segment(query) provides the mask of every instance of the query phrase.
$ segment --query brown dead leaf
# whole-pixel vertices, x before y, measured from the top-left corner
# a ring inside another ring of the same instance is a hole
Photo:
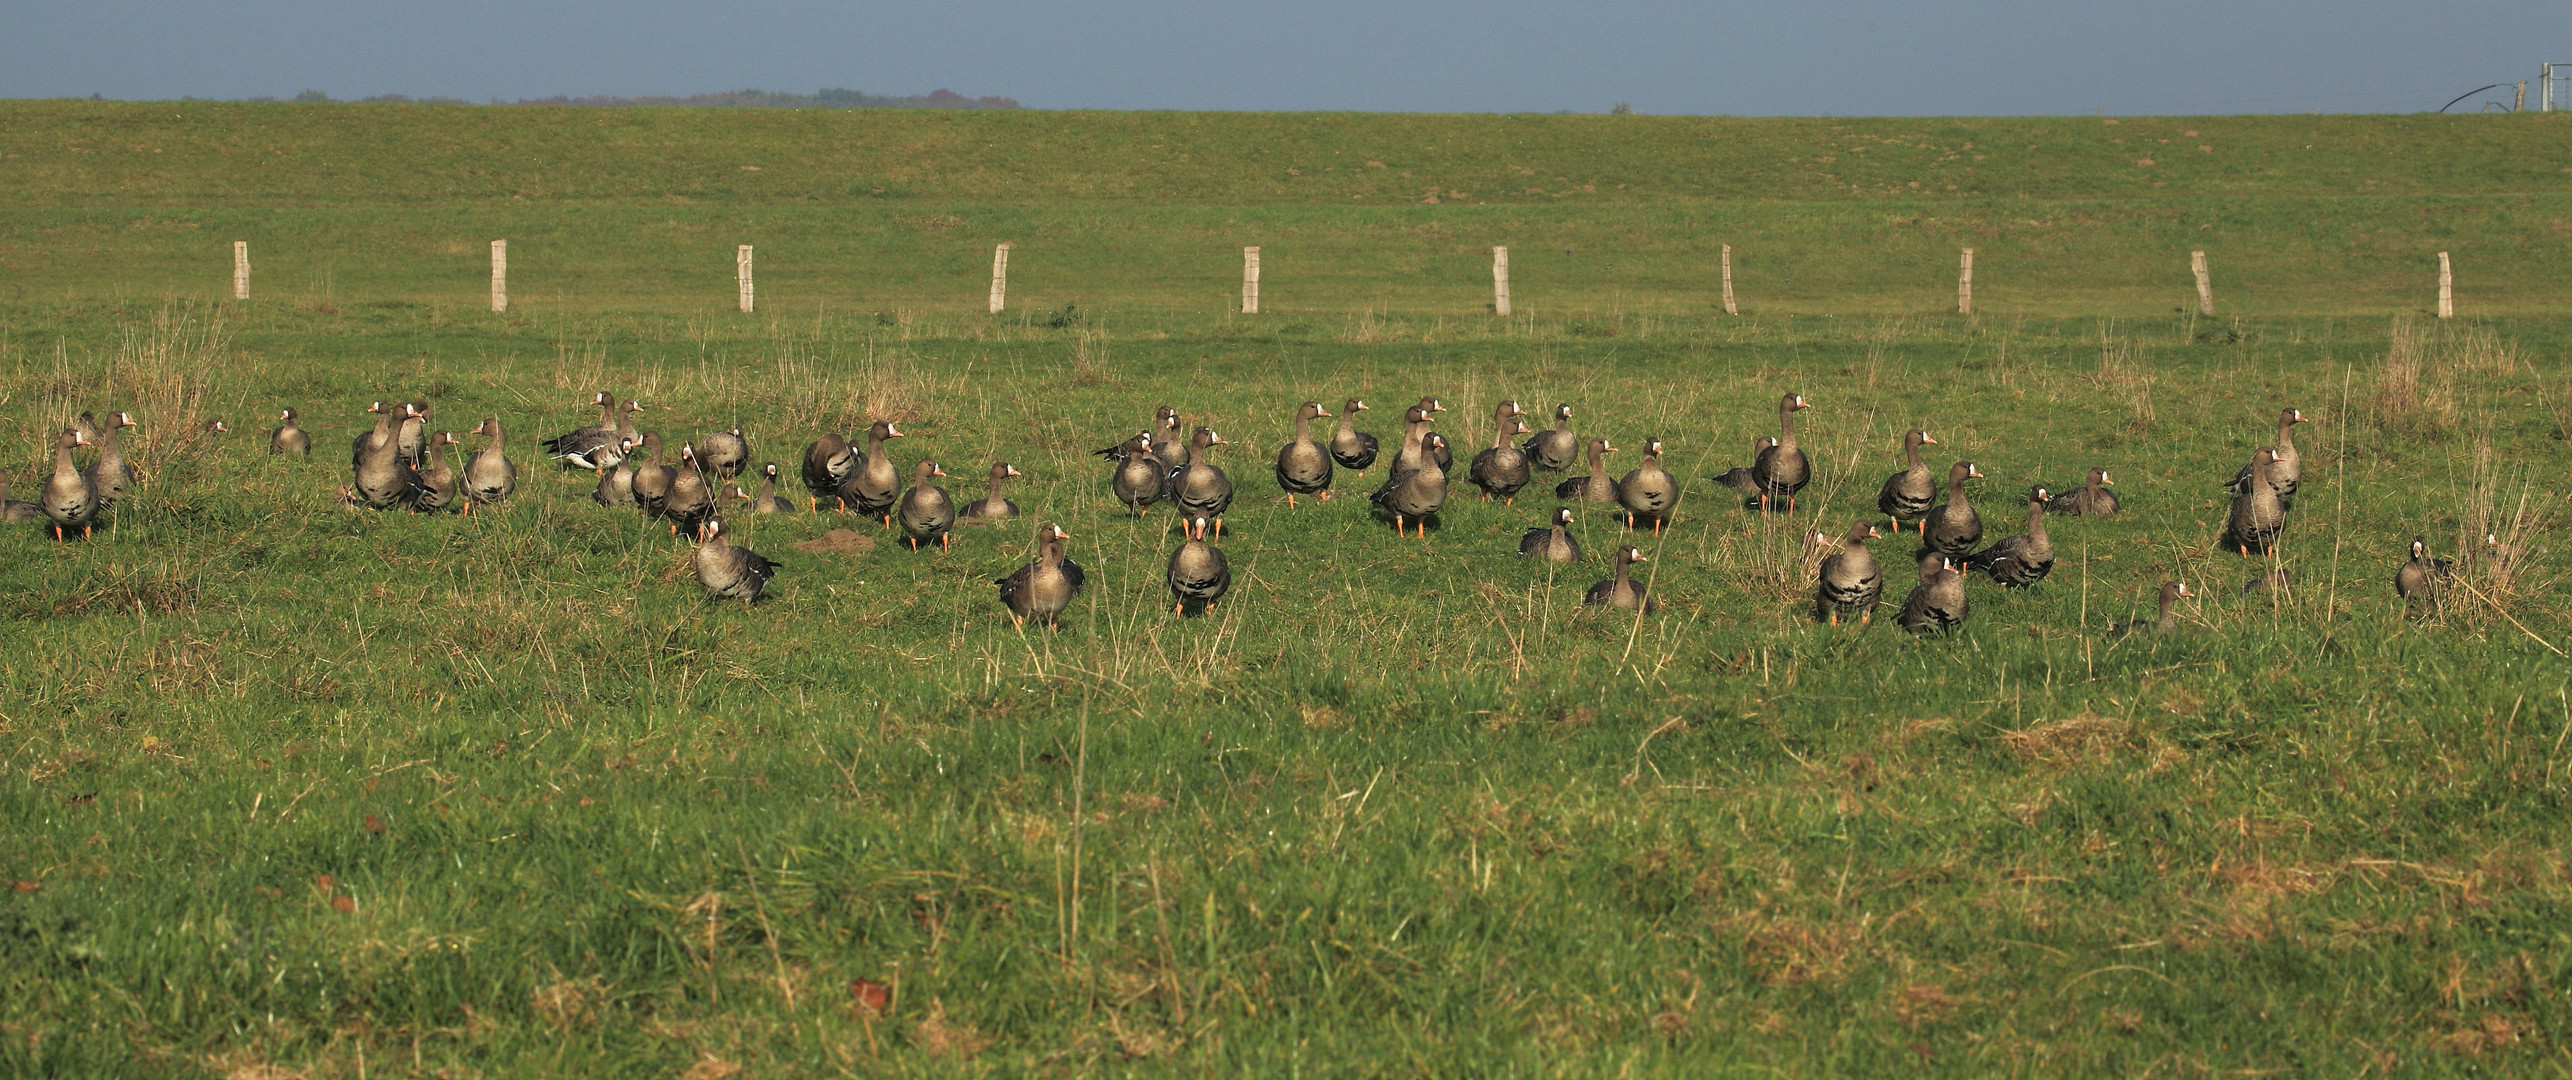
[[[891,994],[889,987],[870,979],[860,978],[850,984],[853,1000],[863,1016],[881,1017],[890,1006]]]

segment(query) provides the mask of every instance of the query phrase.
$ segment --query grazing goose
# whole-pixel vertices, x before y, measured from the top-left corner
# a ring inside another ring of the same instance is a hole
[[[468,501],[464,509],[468,514],[477,506],[489,506],[509,497],[514,491],[516,469],[507,457],[505,431],[496,416],[488,416],[469,433],[488,437],[488,444],[469,459],[463,473],[464,486]]]
[[[923,460],[914,467],[910,488],[900,498],[896,514],[903,537],[914,551],[926,544],[935,542],[944,550],[951,548],[951,529],[957,517],[954,502],[947,492],[929,481],[947,475],[937,461]]]
[[[1937,445],[1937,440],[1923,429],[1912,429],[1902,439],[1908,467],[1889,476],[1880,489],[1878,509],[1890,518],[1898,531],[1916,525],[1925,537],[1926,517],[1938,494],[1938,484],[1922,453],[1923,445]]]
[[[712,485],[704,473],[703,464],[692,443],[682,445],[679,465],[673,472],[669,488],[661,503],[660,514],[668,521],[673,535],[684,533],[693,539],[700,538],[705,525],[714,519],[718,511]]]
[[[1747,506],[1756,506],[1762,493],[1753,466],[1736,466],[1711,478],[1717,483],[1745,496]],[[1763,435],[1754,440],[1752,460],[1756,461],[1758,457],[1778,443],[1776,436]]]
[[[2157,620],[2148,624],[2139,620],[2122,623],[2110,622],[2108,633],[2113,637],[2121,637],[2139,633],[2169,633],[2177,628],[2177,617],[2174,606],[2178,599],[2195,596],[2182,581],[2170,581],[2162,584],[2159,591]]]
[[[2050,497],[2046,488],[2038,486],[2030,489],[2027,532],[1996,540],[1992,545],[1967,557],[1966,564],[1969,569],[1985,573],[1994,581],[2008,588],[2022,588],[2037,584],[2049,574],[2055,562],[2055,551],[2045,530],[2045,516]]]
[[[1643,444],[1643,456],[1637,467],[1615,483],[1618,502],[1625,508],[1629,529],[1639,528],[1642,521],[1649,521],[1657,537],[1670,519],[1681,492],[1677,480],[1660,465],[1663,443],[1656,437],[1647,437]]]
[[[1145,513],[1148,506],[1164,497],[1169,489],[1169,469],[1156,453],[1159,448],[1147,431],[1129,441],[1127,455],[1118,465],[1112,478],[1112,490],[1118,501],[1139,516]]]
[[[416,469],[424,459],[434,406],[429,401],[422,399],[408,403],[408,409],[395,435],[400,454],[405,463]]]
[[[1332,417],[1318,402],[1307,401],[1299,407],[1293,420],[1294,437],[1278,451],[1275,466],[1276,480],[1288,496],[1290,509],[1295,507],[1297,494],[1314,495],[1326,502],[1333,477],[1333,463],[1328,451],[1312,439],[1310,429],[1313,420]]]
[[[737,423],[729,429],[707,435],[698,445],[698,458],[712,480],[729,481],[738,476],[746,466],[750,450],[743,430]]]
[[[1355,414],[1369,408],[1360,398],[1345,399],[1343,412],[1339,416],[1339,423],[1330,443],[1330,451],[1336,464],[1361,474],[1373,465],[1378,453],[1378,442],[1375,436],[1355,429]]]
[[[1853,524],[1841,541],[1839,550],[1822,560],[1817,579],[1814,617],[1836,627],[1842,616],[1855,616],[1863,626],[1871,622],[1872,613],[1881,601],[1884,584],[1881,566],[1866,546],[1867,541],[1882,536],[1881,531],[1872,522],[1860,521]]]
[[[660,462],[662,444],[658,432],[645,432],[639,441],[640,462],[633,465],[632,474],[627,489],[634,504],[649,518],[662,517],[664,502],[676,479],[676,471]]]
[[[1420,467],[1406,469],[1397,464],[1391,470],[1385,483],[1369,497],[1376,506],[1391,517],[1399,535],[1408,523],[1416,523],[1424,540],[1427,520],[1442,508],[1448,485],[1445,471],[1438,466],[1428,443],[1429,410],[1415,406],[1406,413],[1403,448],[1397,454],[1397,462],[1407,457],[1420,462]]]
[[[2249,487],[2233,499],[2222,544],[2247,557],[2255,552],[2265,555],[2276,546],[2286,523],[2286,511],[2269,479],[2274,462],[2274,453],[2265,447],[2254,454],[2251,481]]]
[[[2433,559],[2428,556],[2424,538],[2416,537],[2411,544],[2411,558],[2398,568],[2394,583],[2398,597],[2408,603],[2425,603],[2434,607],[2441,603],[2446,583],[2452,578],[2453,562],[2447,559]]]
[[[73,449],[90,444],[89,440],[75,428],[65,430],[57,441],[54,471],[47,481],[40,497],[40,509],[50,521],[58,543],[64,540],[67,530],[78,529],[85,539],[100,506],[89,479],[73,462]]]
[[[1224,513],[1233,499],[1233,486],[1227,475],[1210,461],[1210,448],[1229,443],[1209,427],[1199,427],[1189,442],[1185,465],[1181,468],[1172,484],[1172,497],[1184,516],[1210,518],[1217,536],[1222,534]]]
[[[1781,398],[1779,442],[1761,452],[1753,464],[1753,479],[1760,489],[1760,508],[1764,513],[1772,510],[1782,501],[1789,512],[1793,512],[1795,496],[1810,480],[1809,460],[1798,446],[1794,429],[1795,413],[1811,406],[1800,394],[1790,393]]]
[[[313,442],[309,433],[299,427],[299,410],[290,407],[280,410],[281,425],[272,431],[268,451],[273,455],[293,454],[299,456],[308,456]]]
[[[1581,550],[1576,539],[1571,536],[1570,529],[1574,516],[1570,507],[1558,507],[1553,516],[1551,525],[1528,530],[1522,536],[1518,549],[1519,557],[1538,558],[1557,563],[1575,563],[1581,558]]]
[[[401,457],[395,435],[399,421],[398,414],[406,414],[410,407],[407,403],[386,409],[379,401],[376,407],[378,419],[373,432],[359,435],[354,445],[353,487],[348,494],[350,503],[378,510],[388,509],[406,500],[416,486],[415,468]]]
[[[1978,514],[1970,505],[1964,484],[1966,480],[1983,477],[1978,468],[1971,461],[1958,461],[1951,466],[1947,486],[1947,501],[1931,509],[1922,534],[1927,547],[1936,553],[1961,559],[1971,552],[1983,537],[1984,527]]]
[[[616,466],[600,473],[598,483],[593,493],[593,500],[603,506],[633,506],[636,502],[633,487],[637,465],[632,459],[637,443],[632,439],[619,436],[616,454],[619,460]]]
[[[888,439],[906,437],[893,422],[880,421],[871,426],[867,439],[867,451],[863,460],[839,485],[838,496],[851,510],[862,516],[879,517],[887,528],[891,526],[892,508],[902,490],[901,475],[884,446]]]
[[[1560,403],[1554,411],[1554,427],[1533,434],[1520,448],[1533,467],[1556,472],[1563,471],[1576,461],[1581,451],[1581,441],[1570,429],[1572,407],[1567,403]]]
[[[1022,626],[1030,618],[1050,627],[1058,627],[1060,615],[1084,585],[1085,575],[1081,568],[1065,555],[1063,542],[1071,536],[1054,523],[1039,525],[1035,535],[1040,553],[1034,560],[997,582],[1001,600],[1016,623]]]
[[[1633,564],[1649,560],[1635,545],[1623,545],[1615,552],[1613,577],[1594,584],[1585,592],[1583,606],[1607,605],[1620,610],[1650,614],[1658,609],[1657,600],[1647,596],[1644,586],[1631,580],[1631,568]]]
[[[601,411],[600,423],[579,428],[545,441],[543,445],[548,455],[570,467],[584,468],[596,472],[611,468],[621,460],[616,405],[612,393],[602,391],[594,394],[592,404]]]
[[[700,583],[710,601],[739,599],[748,607],[763,595],[766,587],[781,565],[745,548],[735,547],[729,543],[727,527],[717,518],[704,524],[704,539],[695,552],[694,561]]]
[[[2117,513],[2119,503],[2115,495],[2106,489],[2113,484],[2105,468],[2094,467],[2089,470],[2084,486],[2055,495],[2048,506],[2052,511],[2079,516],[2107,516]]]
[[[1606,474],[1605,454],[1619,450],[1605,438],[1592,438],[1587,443],[1588,473],[1570,477],[1558,483],[1554,492],[1558,498],[1570,501],[1608,503],[1617,501],[1616,482]]]
[[[826,494],[839,501],[838,486],[855,470],[860,454],[845,437],[836,433],[825,433],[807,446],[801,466],[801,478],[810,493],[809,503],[811,510],[818,511],[818,498]],[[845,502],[841,501],[841,509],[846,510]]]
[[[1202,516],[1188,521],[1184,541],[1171,555],[1167,567],[1167,583],[1175,598],[1173,616],[1185,617],[1192,610],[1201,615],[1228,591],[1231,581],[1227,559],[1223,551],[1209,542],[1209,521]]]
[[[2280,414],[2277,441],[2271,452],[2275,461],[2270,470],[2270,485],[2277,493],[2281,506],[2290,511],[2300,480],[2300,453],[2292,442],[2292,427],[2308,421],[2298,408],[2286,408]],[[2246,492],[2252,481],[2252,467],[2246,464],[2227,485],[2227,490],[2237,495]]]
[[[2240,591],[2245,595],[2260,592],[2273,592],[2282,593],[2291,588],[2291,573],[2287,568],[2279,567],[2245,582]]]
[[[99,453],[86,472],[102,513],[110,508],[130,491],[137,477],[122,453],[120,431],[137,425],[129,413],[118,411],[110,414],[99,437]]]
[[[410,498],[412,509],[424,513],[435,513],[455,509],[458,486],[457,472],[449,463],[447,448],[460,442],[454,432],[441,430],[433,433],[427,437],[425,467],[416,470],[414,476],[415,487]]]
[[[760,514],[793,513],[792,501],[776,493],[779,471],[775,463],[765,463],[762,468],[763,480],[756,496],[742,492],[737,483],[734,488],[735,497],[749,501],[752,512]]]
[[[1014,466],[1006,462],[994,462],[988,473],[988,492],[986,498],[966,504],[960,512],[963,517],[983,521],[996,521],[1015,517],[1019,511],[1017,504],[1002,495],[1003,485],[1007,479],[1023,475]]]
[[[1898,624],[1905,630],[1916,633],[1945,632],[1961,626],[1968,614],[1968,600],[1961,569],[1952,557],[1933,554],[1920,562],[1921,583],[1908,595],[1897,617]]]
[[[45,517],[43,509],[37,504],[8,498],[10,483],[9,477],[4,473],[0,473],[0,521],[11,522],[35,521]]]
[[[1526,422],[1513,412],[1505,416],[1496,416],[1494,438],[1491,446],[1477,453],[1468,465],[1468,480],[1482,490],[1485,501],[1495,497],[1514,507],[1514,494],[1530,482],[1532,474],[1528,455],[1513,444],[1514,437],[1530,432]],[[1503,409],[1516,410],[1515,402],[1504,402]]]

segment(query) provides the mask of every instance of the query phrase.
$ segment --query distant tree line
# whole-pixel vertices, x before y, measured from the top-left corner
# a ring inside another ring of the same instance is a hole
[[[942,88],[925,95],[876,95],[848,89],[824,88],[811,95],[748,89],[682,96],[652,95],[633,97],[604,96],[491,99],[488,105],[552,106],[605,108],[622,107],[798,108],[912,108],[1015,109],[1023,107],[1015,99],[1003,96],[970,97]],[[414,103],[438,105],[474,104],[463,99],[444,96],[412,97],[400,94],[387,94],[355,99],[364,103]],[[295,102],[332,102],[336,100],[321,90],[305,90],[287,99],[265,96],[242,99],[252,103]],[[181,100],[212,100],[188,97]]]

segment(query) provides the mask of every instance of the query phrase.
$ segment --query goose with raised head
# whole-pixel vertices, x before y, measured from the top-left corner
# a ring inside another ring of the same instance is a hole
[[[736,483],[734,490],[735,498],[748,501],[750,510],[756,514],[793,513],[792,501],[776,493],[780,469],[773,463],[764,463],[762,467],[762,481],[756,496],[743,492]]]
[[[1744,496],[1748,507],[1757,507],[1762,491],[1753,466],[1745,465],[1731,468],[1710,478],[1718,484]],[[1752,458],[1754,462],[1765,452],[1778,443],[1777,436],[1763,435],[1754,440]]]
[[[2286,524],[2286,511],[2269,479],[2275,458],[2271,449],[2263,448],[2254,454],[2250,485],[2232,500],[2222,545],[2235,550],[2245,558],[2253,554],[2266,554],[2275,548]]]
[[[516,468],[507,456],[506,437],[501,423],[496,416],[488,416],[469,433],[488,437],[485,447],[471,456],[464,469],[463,480],[467,501],[465,511],[470,514],[476,506],[487,507],[506,499],[514,492]]]
[[[747,465],[750,449],[743,428],[737,423],[728,429],[707,435],[698,443],[698,457],[710,479],[718,481],[728,481],[737,477]]]
[[[376,416],[377,420],[371,428],[361,430],[352,440],[351,457],[352,465],[363,462],[371,451],[390,447],[396,432],[409,407],[407,403],[388,403],[379,400],[371,403],[365,411]]]
[[[440,430],[427,435],[424,464],[415,471],[414,479],[415,487],[410,497],[410,505],[416,512],[435,513],[456,509],[459,482],[457,472],[450,463],[448,449],[460,442],[453,431]]]
[[[1452,473],[1452,457],[1440,457],[1427,446],[1424,438],[1422,446],[1416,448],[1407,446],[1397,452],[1392,468],[1399,470],[1418,468],[1421,459],[1410,455],[1425,454],[1434,458],[1442,473]],[[1434,415],[1447,409],[1437,398],[1424,396],[1413,409],[1425,415],[1434,423]]]
[[[68,531],[77,529],[85,539],[101,506],[89,479],[73,462],[73,452],[77,448],[89,445],[89,440],[76,429],[65,430],[57,440],[54,469],[43,488],[39,504],[41,511],[50,522],[57,542],[63,541]]]
[[[593,494],[594,501],[603,506],[633,506],[636,501],[633,490],[636,467],[633,457],[637,445],[635,440],[619,436],[617,453],[618,463],[612,468],[601,472]]]
[[[1570,531],[1574,516],[1571,508],[1558,506],[1549,525],[1528,530],[1523,534],[1518,547],[1518,556],[1560,563],[1578,562],[1581,557],[1580,546]]]
[[[1312,495],[1326,502],[1333,479],[1333,463],[1328,451],[1311,437],[1311,421],[1333,417],[1318,402],[1308,401],[1300,406],[1293,419],[1293,437],[1277,451],[1274,476],[1288,497],[1290,509],[1295,507],[1297,495]]]
[[[1529,429],[1514,402],[1504,402],[1495,418],[1495,430],[1492,445],[1478,452],[1468,464],[1467,479],[1482,491],[1485,499],[1500,498],[1507,505],[1514,505],[1514,495],[1531,481],[1532,475],[1528,455],[1514,444],[1515,437],[1528,433]]]
[[[2182,581],[2167,581],[2160,586],[2158,597],[2158,614],[2156,619],[2149,623],[2138,620],[2122,623],[2110,622],[2108,632],[2111,637],[2121,637],[2139,633],[2167,633],[2176,629],[2178,623],[2175,605],[2179,599],[2193,597],[2194,593]]]
[[[308,456],[312,445],[311,435],[300,426],[298,410],[288,407],[280,410],[280,426],[272,430],[268,453],[274,455],[285,455]]]
[[[1647,437],[1642,444],[1643,456],[1637,467],[1616,482],[1615,489],[1618,502],[1625,509],[1628,529],[1636,529],[1648,521],[1657,537],[1671,518],[1680,495],[1680,484],[1660,465],[1664,444],[1656,437]]]
[[[1397,462],[1407,457],[1420,463],[1418,467],[1406,469],[1397,464],[1390,469],[1386,482],[1369,497],[1374,505],[1391,518],[1399,536],[1409,524],[1416,524],[1424,541],[1427,520],[1442,508],[1448,485],[1446,474],[1437,464],[1429,442],[1430,412],[1424,408],[1414,407],[1406,412],[1403,445],[1396,458]]]
[[[1187,457],[1186,451],[1191,441],[1176,409],[1168,404],[1156,408],[1152,443],[1160,449],[1155,455],[1165,466],[1168,483],[1174,485],[1179,472],[1185,468]]]
[[[870,427],[866,442],[867,450],[864,458],[839,485],[838,496],[852,511],[862,516],[880,518],[887,528],[892,524],[892,508],[902,489],[902,477],[884,444],[890,439],[906,437],[892,421],[878,421]]]
[[[639,442],[639,462],[634,463],[627,489],[632,501],[647,517],[656,519],[662,516],[664,502],[676,478],[676,470],[661,463],[662,442],[658,432],[644,432]]]
[[[1170,471],[1158,455],[1163,448],[1153,440],[1149,432],[1142,432],[1127,444],[1131,448],[1117,466],[1112,477],[1112,492],[1118,501],[1138,516],[1144,514],[1149,506],[1168,495]]]
[[[542,444],[548,455],[566,466],[600,472],[613,467],[622,460],[616,401],[610,392],[600,391],[593,395],[592,406],[600,409],[600,420],[597,424],[585,426],[547,440]]]
[[[2453,562],[2447,559],[2432,559],[2427,552],[2425,538],[2417,537],[2411,542],[2410,558],[2398,568],[2394,582],[2398,597],[2407,603],[2424,603],[2434,607],[2441,603],[2446,585],[2453,576]]]
[[[1616,483],[1606,472],[1606,455],[1620,450],[1604,437],[1587,439],[1588,473],[1567,478],[1556,485],[1555,494],[1559,499],[1581,502],[1612,503],[1617,501]]]
[[[1582,442],[1570,427],[1573,408],[1567,403],[1559,403],[1553,412],[1554,422],[1553,427],[1534,433],[1520,448],[1532,467],[1555,472],[1563,471],[1577,461],[1582,449]]]
[[[1772,511],[1781,503],[1792,513],[1796,495],[1810,480],[1809,460],[1798,445],[1794,426],[1796,413],[1811,406],[1798,392],[1782,396],[1779,411],[1780,432],[1777,444],[1761,451],[1753,464],[1753,479],[1759,489],[1760,508],[1764,512]]]
[[[768,583],[783,566],[746,548],[734,546],[729,542],[729,530],[720,519],[709,519],[703,530],[703,538],[694,555],[694,563],[701,586],[710,601],[741,600],[746,608],[761,598]]]
[[[354,443],[353,486],[347,493],[349,503],[379,510],[391,508],[407,500],[416,485],[416,471],[401,455],[394,437],[402,416],[411,407],[406,403],[387,408],[379,401],[374,408],[379,415],[373,432],[359,435]]]
[[[1224,514],[1233,498],[1233,484],[1225,473],[1211,462],[1211,448],[1229,443],[1209,427],[1199,427],[1189,441],[1185,465],[1180,469],[1172,483],[1172,498],[1184,516],[1209,518],[1218,537],[1222,534]]]
[[[1185,539],[1168,560],[1166,581],[1175,598],[1173,614],[1182,618],[1192,612],[1202,614],[1228,592],[1231,581],[1227,558],[1222,550],[1209,541],[1210,522],[1205,517],[1194,517],[1186,523]]]
[[[137,426],[129,412],[111,412],[99,435],[99,454],[86,471],[102,512],[110,508],[130,491],[137,479],[136,473],[127,462],[122,450],[121,430]]]
[[[2269,473],[2269,482],[2284,509],[2291,510],[2300,481],[2300,453],[2293,444],[2292,432],[2295,425],[2309,422],[2299,408],[2285,408],[2280,414],[2276,444],[2270,450],[2273,460]],[[2227,485],[2227,490],[2237,495],[2245,493],[2252,483],[2252,465],[2246,464]]]
[[[1966,564],[1969,569],[1984,573],[1997,583],[2010,588],[2029,587],[2043,580],[2050,572],[2056,561],[2055,550],[2045,530],[2045,518],[2051,495],[2045,487],[2037,486],[2029,491],[2027,532],[1999,539],[1986,548],[1967,557]]]
[[[936,543],[944,550],[951,548],[951,530],[957,515],[954,501],[944,488],[931,484],[932,480],[947,475],[938,462],[924,459],[915,465],[910,486],[901,497],[895,514],[904,540],[915,551],[927,544]]]
[[[1925,430],[1915,428],[1906,433],[1902,442],[1907,463],[1906,468],[1887,477],[1880,490],[1877,508],[1890,519],[1897,531],[1916,526],[1925,535],[1927,514],[1936,501],[1939,489],[1935,476],[1923,457],[1922,446],[1937,444],[1937,440]]]
[[[1043,523],[1036,531],[1037,557],[1008,576],[998,580],[1000,599],[1015,622],[1021,625],[1031,619],[1049,627],[1059,627],[1059,617],[1082,588],[1086,578],[1081,566],[1066,556],[1063,542],[1071,536],[1054,523]]]
[[[1843,616],[1855,616],[1863,626],[1871,621],[1872,612],[1880,604],[1884,586],[1881,566],[1866,545],[1869,540],[1880,537],[1882,533],[1871,521],[1857,521],[1841,539],[1838,550],[1822,560],[1817,577],[1814,617],[1835,627]]]
[[[673,535],[684,534],[692,538],[700,538],[705,525],[715,518],[718,510],[712,484],[704,472],[701,456],[696,453],[693,442],[682,445],[679,465],[674,469],[670,486],[661,503],[661,516],[668,522]]]
[[[1954,558],[1940,554],[1932,554],[1920,562],[1921,581],[1907,597],[1897,616],[1897,622],[1904,630],[1916,633],[1946,632],[1961,627],[1968,613],[1968,598],[1961,569]]]
[[[1378,453],[1378,441],[1374,435],[1355,429],[1355,414],[1369,408],[1361,399],[1351,398],[1346,400],[1329,448],[1334,461],[1338,466],[1352,470],[1362,475],[1376,460]]]
[[[427,450],[428,436],[431,430],[434,404],[425,399],[419,399],[408,403],[408,408],[396,432],[395,439],[404,462],[415,469],[421,464]]]
[[[824,433],[808,445],[802,458],[800,476],[809,493],[809,508],[818,512],[818,498],[827,495],[839,501],[841,509],[846,510],[846,505],[839,495],[839,487],[854,470],[861,458],[860,452],[843,436],[837,433]]]
[[[1946,487],[1946,501],[1932,508],[1927,516],[1922,536],[1927,547],[1936,553],[1960,559],[1968,555],[1980,541],[1984,533],[1983,523],[1969,501],[1964,482],[1984,476],[1972,461],[1957,461],[1951,466]]]
[[[2083,486],[2054,495],[2049,504],[2049,510],[2079,516],[2104,516],[2116,514],[2119,506],[2118,498],[2108,489],[2113,483],[2107,470],[2102,467],[2094,467],[2089,470]]]
[[[986,497],[966,504],[960,511],[960,516],[979,521],[990,522],[1014,518],[1019,512],[1018,505],[1003,495],[1003,487],[1006,481],[1023,475],[1009,462],[994,462],[988,472],[988,487]]]
[[[1645,587],[1632,579],[1632,565],[1650,560],[1635,545],[1622,545],[1615,551],[1612,577],[1593,584],[1584,595],[1583,606],[1607,606],[1622,610],[1650,614],[1658,610],[1657,600],[1647,595]]]

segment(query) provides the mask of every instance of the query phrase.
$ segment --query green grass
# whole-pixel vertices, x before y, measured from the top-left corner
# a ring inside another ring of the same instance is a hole
[[[2514,523],[2540,546],[2563,518],[2566,322],[2550,252],[2571,176],[2538,170],[2553,118],[1775,122],[1577,118],[800,115],[189,105],[209,130],[166,133],[164,165],[97,153],[163,134],[157,106],[7,105],[0,241],[0,440],[20,498],[36,487],[43,437],[81,409],[132,409],[150,482],[87,544],[0,536],[0,881],[0,994],[0,1070],[30,1075],[947,1075],[1422,1075],[2563,1074],[2572,974],[2567,596],[2550,552],[2438,614],[2403,612],[2389,582],[2412,534],[2450,554]],[[862,522],[807,515],[738,523],[787,569],[757,609],[704,604],[679,543],[537,464],[534,441],[580,422],[594,388],[641,397],[672,440],[743,421],[758,457],[790,464],[811,434],[889,415],[960,479],[1003,457],[1029,474],[1016,499],[1069,529],[1092,582],[1058,633],[1011,627],[990,583],[1029,556],[1028,529],[966,530],[952,553],[815,554],[789,545]],[[1584,432],[1665,439],[1684,477],[1733,465],[1792,388],[1819,476],[1793,520],[1755,520],[1700,483],[1649,565],[1666,610],[1642,621],[1577,608],[1620,527],[1584,513],[1588,565],[1549,575],[1506,554],[1551,507],[1457,502],[1427,540],[1397,540],[1353,499],[1286,510],[1266,466],[1296,402],[1367,396],[1371,431],[1420,393],[1440,395],[1461,454],[1486,441],[1496,400],[1578,405]],[[1991,474],[1973,493],[1996,536],[2019,529],[2018,491],[2111,467],[2128,514],[2050,523],[2064,560],[2037,590],[1975,589],[1967,630],[1947,640],[1812,624],[1799,532],[1863,514],[1914,423]],[[1171,519],[1116,515],[1092,449],[1130,432],[1165,400],[1231,437],[1233,594],[1206,619],[1171,620],[1159,578]],[[429,395],[445,428],[502,415],[526,472],[501,513],[436,519],[345,510],[330,495],[366,400]],[[2234,591],[2264,566],[2214,550],[2226,478],[2289,403],[2307,409],[2305,486],[2283,555],[2300,586],[2281,602]],[[1248,173],[1270,159],[1374,158],[1471,192],[1513,154],[1591,165],[1599,196],[1397,206]],[[1855,138],[2056,146],[1956,195],[1907,193],[1908,162],[1834,191],[1780,161]],[[2322,168],[2229,162],[2151,189],[2112,142],[2158,126],[2330,149]],[[1741,319],[1707,314],[1710,223],[1790,246],[1799,294],[1750,293]],[[2505,281],[2475,282],[2457,325],[2419,319],[2422,246],[2532,253]],[[2220,319],[2178,315],[2195,215],[2222,210],[2269,247],[2217,247]],[[2202,586],[2174,636],[2106,638],[2168,576]],[[1983,244],[1980,318],[1941,316],[1957,237]],[[1479,317],[1488,242],[1513,243],[1521,316]],[[482,241],[510,234],[516,311],[477,310]],[[268,458],[261,415],[302,407],[321,447],[309,463]],[[1240,243],[1266,246],[1269,315],[1227,313]],[[728,311],[735,240],[761,243],[761,315]],[[1012,312],[977,311],[993,240],[1014,239]],[[258,299],[214,302],[237,234],[261,257]],[[2049,273],[1996,272],[1999,218],[2055,222],[2016,257]],[[500,144],[542,159],[521,173],[474,171],[444,147]],[[893,988],[884,1017],[853,1010],[858,979]],[[233,182],[220,162],[270,159],[280,177]]]

